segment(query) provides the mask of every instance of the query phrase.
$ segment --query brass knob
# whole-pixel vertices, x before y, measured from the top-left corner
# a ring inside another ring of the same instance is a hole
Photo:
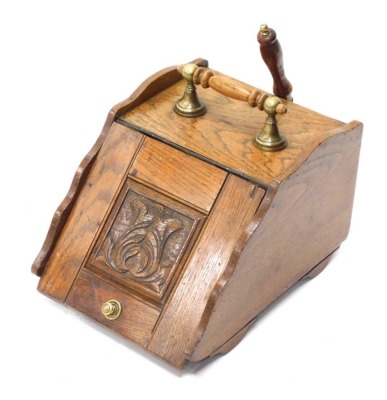
[[[110,320],[114,320],[118,318],[120,316],[122,308],[120,302],[116,300],[109,300],[103,304],[101,310],[103,314],[106,318]]]
[[[269,28],[267,24],[261,24],[260,27],[260,31],[262,35],[266,36],[269,32]]]

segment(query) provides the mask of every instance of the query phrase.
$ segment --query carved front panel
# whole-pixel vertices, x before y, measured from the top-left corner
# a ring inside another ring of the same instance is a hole
[[[145,291],[154,298],[160,299],[166,289],[175,269],[177,269],[180,261],[196,226],[198,218],[194,215],[189,215],[189,209],[183,205],[174,208],[170,205],[171,201],[166,202],[164,196],[158,194],[145,188],[141,192],[147,191],[157,199],[139,193],[140,185],[133,182],[126,189],[119,205],[113,212],[104,233],[98,242],[92,258],[92,264],[107,273],[119,279],[132,288],[141,292]]]

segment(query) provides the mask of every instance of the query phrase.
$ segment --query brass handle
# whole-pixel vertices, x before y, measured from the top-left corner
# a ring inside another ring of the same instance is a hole
[[[285,138],[280,133],[277,125],[276,114],[285,114],[287,110],[286,106],[282,103],[281,99],[275,96],[270,96],[249,85],[245,84],[227,76],[217,75],[211,69],[200,67],[194,64],[186,64],[177,68],[187,82],[186,90],[183,96],[176,104],[174,109],[176,113],[185,117],[195,117],[201,115],[207,110],[198,98],[194,84],[199,85],[206,89],[210,87],[218,93],[237,100],[246,101],[250,107],[256,107],[260,110],[264,110],[268,115],[263,129],[255,137],[254,144],[263,151],[276,151],[285,148],[287,143]]]
[[[118,318],[120,316],[122,308],[120,302],[116,300],[109,300],[103,304],[101,310],[103,314],[106,318],[110,320],[114,320]]]

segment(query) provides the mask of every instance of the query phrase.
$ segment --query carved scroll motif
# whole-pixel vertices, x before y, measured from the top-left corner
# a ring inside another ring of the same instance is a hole
[[[194,224],[194,220],[166,206],[140,195],[133,191],[129,191],[110,229],[99,250],[95,260],[100,264],[103,260],[105,265],[129,279],[134,281],[159,294],[166,283],[171,272],[176,265]]]

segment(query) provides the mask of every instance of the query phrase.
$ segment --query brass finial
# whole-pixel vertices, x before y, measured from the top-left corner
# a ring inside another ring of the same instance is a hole
[[[282,149],[286,147],[287,143],[285,138],[281,134],[278,129],[276,117],[276,114],[285,114],[287,111],[286,106],[282,104],[281,99],[275,96],[270,96],[265,99],[262,109],[268,114],[263,130],[259,133],[257,135],[254,141],[254,143],[257,147],[263,151],[277,151]]]
[[[267,24],[261,24],[260,27],[260,31],[263,36],[266,36],[269,32],[269,28]]]
[[[198,67],[196,64],[187,64],[182,67],[177,68],[187,83],[183,97],[175,103],[174,111],[178,114],[185,117],[196,117],[201,115],[206,112],[206,108],[204,104],[199,100],[197,95],[196,88],[193,82],[193,76]]]

